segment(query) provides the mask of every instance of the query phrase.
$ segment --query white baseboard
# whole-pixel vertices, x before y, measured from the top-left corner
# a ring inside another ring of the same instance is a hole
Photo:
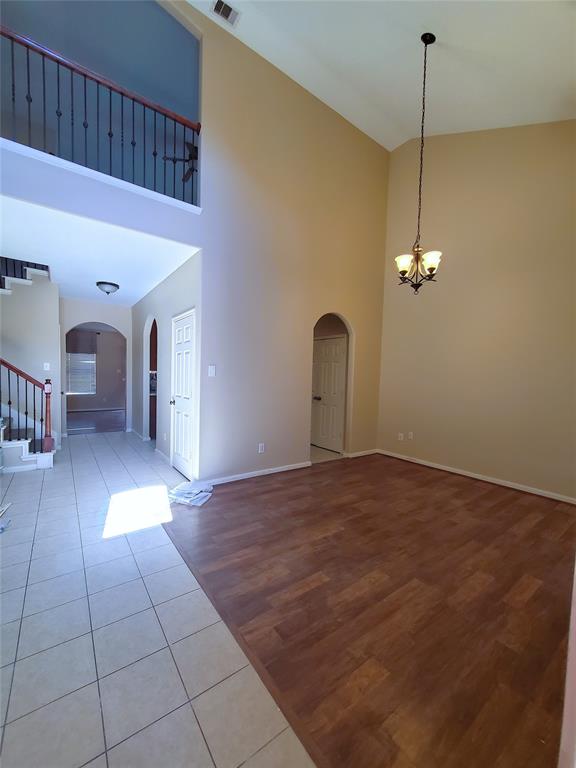
[[[157,448],[155,448],[153,453],[156,453],[165,461],[169,464],[170,464],[170,458],[165,454]]]
[[[206,480],[212,485],[222,484],[250,478],[272,474],[282,472],[311,467],[311,461],[307,461],[290,465],[280,466],[229,476]]]
[[[431,462],[384,450],[379,449],[373,453],[379,453],[383,455],[440,470],[460,475],[525,492],[563,502],[576,505],[576,498],[571,497],[509,481],[472,472]]]
[[[131,427],[131,428],[124,430],[127,432],[131,432],[137,436],[142,442],[148,442],[150,441],[150,437],[146,438],[141,435],[137,430]]]
[[[368,450],[353,452],[346,452],[342,455],[346,458],[355,458],[370,455],[376,454],[380,454],[383,452],[379,449],[372,449]]]

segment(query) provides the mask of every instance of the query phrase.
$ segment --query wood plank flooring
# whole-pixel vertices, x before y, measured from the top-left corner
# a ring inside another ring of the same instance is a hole
[[[165,528],[256,667],[319,767],[341,768],[553,768],[556,764],[560,734],[572,581],[576,543],[576,509],[570,505],[377,455],[325,464],[216,487],[212,500],[204,508],[173,507],[174,520]]]

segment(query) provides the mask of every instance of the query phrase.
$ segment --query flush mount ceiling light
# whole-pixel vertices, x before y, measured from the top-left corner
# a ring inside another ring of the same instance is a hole
[[[400,278],[400,284],[409,284],[417,294],[424,282],[435,281],[435,277],[442,255],[441,251],[432,250],[424,253],[420,243],[420,230],[422,197],[424,142],[425,106],[427,66],[427,47],[436,41],[435,35],[431,33],[425,33],[421,36],[421,40],[424,45],[424,54],[421,121],[419,179],[418,196],[417,232],[411,253],[403,254],[395,258],[396,263]]]
[[[106,281],[99,281],[95,284],[100,290],[108,295],[112,294],[119,290],[119,285],[115,283]]]

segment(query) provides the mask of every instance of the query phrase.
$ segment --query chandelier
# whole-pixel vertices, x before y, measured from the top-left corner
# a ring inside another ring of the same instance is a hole
[[[413,289],[416,295],[425,282],[435,281],[435,277],[443,252],[435,250],[424,252],[420,244],[420,232],[422,197],[425,109],[427,62],[427,47],[436,41],[435,35],[431,33],[426,33],[421,36],[421,40],[424,45],[424,55],[420,146],[420,155],[417,224],[417,232],[411,253],[403,254],[395,258],[396,265],[400,276],[400,284],[409,284]]]

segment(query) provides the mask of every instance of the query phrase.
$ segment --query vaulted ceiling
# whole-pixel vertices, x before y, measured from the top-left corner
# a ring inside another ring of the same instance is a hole
[[[233,28],[212,13],[212,2],[188,1],[389,150],[418,135],[422,60],[421,34],[429,30],[437,35],[437,42],[429,51],[429,108],[427,114],[427,134],[460,132],[576,118],[576,2],[487,0],[397,1],[280,0],[260,2],[227,0],[241,13]]]

